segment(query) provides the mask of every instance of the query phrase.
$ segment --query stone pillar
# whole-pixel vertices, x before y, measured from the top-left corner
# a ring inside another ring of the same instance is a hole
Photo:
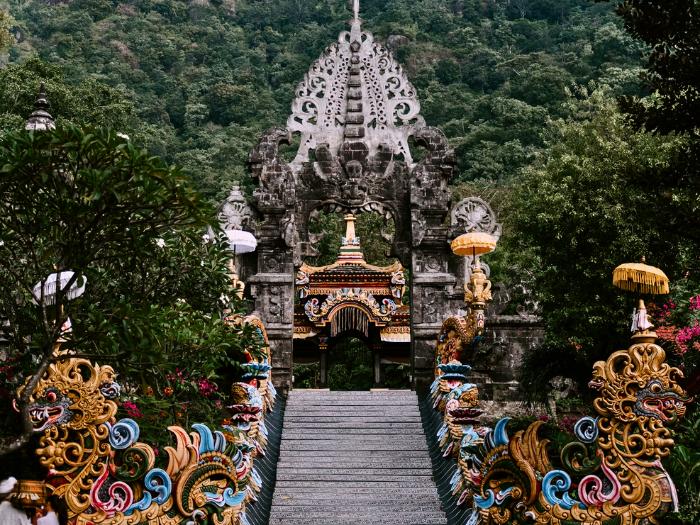
[[[279,390],[285,393],[291,388],[293,339],[294,271],[292,250],[287,247],[280,235],[279,226],[282,214],[278,211],[277,213],[266,213],[265,222],[258,227],[258,272],[249,279],[248,283],[251,287],[251,293],[255,300],[255,308],[265,324],[268,333],[274,370],[273,379]]]
[[[432,381],[434,373],[434,358],[436,338],[441,329],[443,321],[449,316],[450,305],[448,298],[452,291],[457,278],[446,270],[449,256],[445,250],[413,249],[413,267],[411,287],[411,328],[413,372],[415,388],[420,390],[428,386]]]

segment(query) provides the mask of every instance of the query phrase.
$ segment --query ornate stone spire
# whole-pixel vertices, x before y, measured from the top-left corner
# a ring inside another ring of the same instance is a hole
[[[352,214],[346,214],[344,218],[346,222],[346,232],[344,237],[342,237],[341,243],[340,254],[338,258],[339,262],[355,263],[356,262],[364,262],[364,257],[360,243],[360,239],[356,236],[355,229],[355,225],[356,217]]]
[[[362,30],[359,14],[359,0],[353,0],[353,18],[350,22],[350,30],[339,34],[338,42],[328,47],[323,54],[311,67],[298,87],[287,126],[289,131],[301,133],[301,145],[291,166],[296,167],[309,160],[309,152],[324,143],[332,155],[337,155],[343,143],[364,142],[371,157],[384,145],[392,154],[403,156],[409,165],[413,165],[407,139],[425,125],[415,91],[402,69],[385,47],[375,41],[371,34]]]
[[[55,123],[53,118],[47,110],[50,106],[46,97],[45,86],[43,82],[40,85],[39,93],[36,101],[34,105],[35,109],[28,118],[25,124],[25,130],[42,131],[55,129]]]

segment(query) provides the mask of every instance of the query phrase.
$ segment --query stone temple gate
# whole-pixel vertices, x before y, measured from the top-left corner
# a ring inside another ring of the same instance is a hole
[[[395,233],[383,235],[391,244],[391,254],[409,271],[411,363],[414,385],[430,383],[435,338],[443,320],[463,307],[464,262],[452,256],[448,241],[466,230],[477,229],[491,233],[500,228],[486,202],[473,200],[452,205],[448,183],[454,170],[454,156],[442,131],[426,124],[420,113],[420,104],[414,87],[389,51],[363,29],[356,9],[348,31],[341,32],[336,43],[329,46],[311,67],[299,85],[286,126],[266,131],[250,154],[249,167],[256,185],[250,207],[236,187],[223,205],[220,216],[224,226],[252,230],[258,239],[257,254],[244,256],[241,272],[247,279],[256,309],[268,328],[278,386],[284,391],[292,386],[295,274],[306,258],[315,256],[320,235],[310,232],[309,223],[322,212],[379,214],[395,225]],[[296,148],[293,159],[285,153],[291,148]]]
[[[453,171],[453,154],[443,133],[427,125],[422,117],[415,89],[388,50],[362,29],[359,17],[355,16],[349,26],[311,67],[298,87],[286,127],[266,131],[250,155],[250,171],[258,185],[254,193],[254,207],[259,217],[255,234],[258,238],[257,273],[249,279],[257,310],[262,316],[269,332],[278,380],[282,389],[291,385],[295,271],[306,257],[315,255],[314,245],[318,239],[308,231],[309,220],[322,211],[353,213],[374,212],[394,220],[396,232],[392,241],[392,254],[411,270],[412,316],[412,361],[416,376],[430,377],[434,339],[444,315],[448,287],[454,284],[456,278],[448,272],[449,248],[445,221],[450,208],[450,193],[447,185]],[[295,158],[287,163],[280,154],[280,145],[292,143],[297,133],[300,141]],[[416,147],[423,150],[416,156]]]

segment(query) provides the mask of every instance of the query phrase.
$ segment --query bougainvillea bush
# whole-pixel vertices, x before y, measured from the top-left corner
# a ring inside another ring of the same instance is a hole
[[[683,370],[688,383],[687,387],[691,393],[697,393],[700,379],[700,290],[691,278],[687,277],[672,284],[672,293],[666,301],[650,304],[649,310],[661,345],[667,352],[669,359],[679,366]]]
[[[685,278],[672,284],[672,293],[665,301],[651,304],[649,308],[658,338],[658,343],[666,349],[668,360],[683,370],[686,380],[686,387],[689,393],[697,399],[700,392],[700,288],[689,273]],[[675,437],[676,445],[671,455],[665,463],[676,483],[679,493],[680,508],[678,513],[670,515],[666,520],[670,525],[681,524],[695,524],[700,522],[700,413],[696,402],[689,406],[688,413],[677,429]]]

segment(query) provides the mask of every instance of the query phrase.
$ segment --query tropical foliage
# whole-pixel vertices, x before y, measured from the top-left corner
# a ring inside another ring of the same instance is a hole
[[[0,293],[0,310],[13,316],[13,356],[0,350],[0,383],[9,391],[36,365],[30,356],[57,335],[36,321],[40,308],[30,303],[27,289],[59,265],[84,273],[89,280],[85,296],[64,306],[74,321],[73,344],[82,352],[119,360],[130,398],[122,410],[142,415],[143,429],[162,420],[185,423],[188,416],[219,417],[196,404],[181,404],[196,392],[216,402],[225,390],[219,371],[233,364],[249,339],[221,323],[219,298],[227,283],[222,245],[201,240],[209,212],[170,162],[180,164],[206,199],[220,201],[234,179],[249,185],[245,168],[248,152],[263,128],[284,123],[296,84],[323,48],[337,36],[349,15],[342,0],[156,0],[75,0],[71,2],[16,2],[0,5],[0,74],[0,123],[3,166],[0,199],[26,199],[34,214],[1,218],[0,272],[8,284]],[[700,204],[698,5],[692,0],[625,0],[616,5],[578,0],[363,0],[362,23],[393,50],[417,88],[425,120],[444,129],[457,152],[456,196],[476,192],[489,197],[505,225],[499,249],[489,258],[495,278],[529,291],[539,303],[546,330],[545,344],[527,353],[521,383],[542,394],[552,376],[565,374],[577,378],[584,396],[592,362],[626,345],[627,320],[633,302],[611,287],[610,272],[618,263],[644,257],[664,269],[675,284],[671,298],[656,301],[656,324],[671,360],[686,369],[689,389],[697,395]],[[697,411],[690,414],[668,466],[679,481],[685,507],[677,519],[695,524],[698,488]],[[71,128],[41,137],[8,132],[19,128],[30,111],[39,82],[44,80],[58,123],[109,126],[132,137],[128,142],[112,134],[81,132]],[[136,229],[119,211],[123,199],[144,203],[155,197],[166,215]],[[326,232],[316,265],[332,261],[343,226],[338,217],[321,217],[315,228]],[[358,226],[368,260],[381,263],[387,251],[373,220]],[[94,238],[79,236],[97,218],[105,222]],[[146,193],[125,189],[133,174]],[[11,173],[26,160],[38,170]],[[162,157],[165,162],[148,157],[134,143]]]
[[[53,358],[53,347],[60,337],[71,350],[106,364],[117,364],[122,383],[132,404],[140,397],[159,395],[164,401],[157,409],[169,408],[159,421],[186,422],[189,406],[182,403],[183,392],[198,391],[200,401],[227,392],[227,384],[221,381],[223,371],[231,371],[247,352],[256,353],[258,342],[249,329],[229,326],[220,318],[224,308],[241,309],[240,301],[229,293],[226,244],[204,233],[211,212],[178,169],[172,167],[110,131],[64,127],[52,132],[19,132],[5,135],[0,143],[0,199],[4,212],[0,217],[0,274],[4,283],[0,295],[0,310],[8,321],[5,328],[10,344],[2,350],[2,431],[11,450],[28,439],[32,427],[26,412],[22,413],[25,431],[23,439],[13,441],[12,431],[22,427],[9,410],[14,389],[26,380],[34,382]],[[72,278],[54,295],[35,286],[56,270],[75,272]],[[69,302],[67,292],[75,284],[81,284],[87,279],[85,294]],[[196,419],[211,420],[211,409],[194,402]],[[142,412],[137,405],[130,405],[135,415]],[[71,330],[66,331],[68,319],[73,319]],[[182,374],[183,363],[187,363],[187,375]],[[160,428],[153,437],[163,437]],[[21,409],[27,399],[19,398]]]
[[[297,83],[322,50],[344,29],[349,16],[345,0],[237,0],[182,2],[174,0],[115,2],[100,0],[79,0],[66,3],[42,2],[11,3],[8,7],[15,21],[12,27],[17,43],[9,51],[10,62],[22,62],[33,55],[62,68],[69,83],[79,88],[95,79],[122,92],[131,101],[140,124],[132,137],[153,152],[191,172],[198,188],[208,196],[223,199],[233,179],[244,179],[247,155],[262,129],[285,122]],[[509,182],[544,147],[540,132],[550,118],[565,117],[566,87],[596,79],[611,85],[618,94],[638,94],[636,75],[643,47],[624,31],[611,6],[582,0],[549,1],[461,0],[365,0],[360,4],[364,26],[391,47],[417,88],[427,121],[444,129],[457,151],[460,181],[484,178]],[[37,86],[25,86],[30,94]]]

